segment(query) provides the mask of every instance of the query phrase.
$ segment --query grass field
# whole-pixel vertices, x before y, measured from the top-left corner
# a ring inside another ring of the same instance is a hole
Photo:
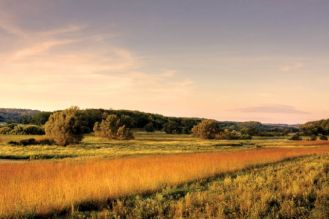
[[[329,155],[324,156],[314,156],[299,158],[277,163],[236,172],[208,179],[196,181],[178,186],[169,186],[157,192],[146,195],[136,195],[112,200],[100,206],[92,211],[84,206],[73,214],[74,217],[107,218],[304,218],[325,219],[329,218]]]
[[[308,177],[308,170],[305,166],[311,158],[316,170],[312,176],[320,173],[328,158],[324,156],[300,159],[264,168],[233,173],[256,165],[263,165],[291,158],[315,154],[329,154],[329,141],[290,141],[285,138],[256,138],[252,140],[202,140],[186,135],[169,135],[162,133],[151,133],[137,132],[135,140],[124,141],[110,140],[87,135],[81,144],[64,147],[60,146],[10,146],[7,141],[24,139],[32,137],[41,138],[43,136],[0,136],[0,218],[16,217],[51,216],[62,213],[64,217],[100,217],[129,218],[170,217],[177,218],[182,217],[203,218],[207,217],[240,218],[276,217],[282,213],[285,218],[288,214],[287,206],[291,207],[289,215],[301,215],[291,203],[292,199],[281,196],[277,201],[280,205],[280,211],[276,209],[264,212],[270,203],[277,205],[275,201],[271,202],[274,193],[271,189],[282,186],[298,188],[301,175]],[[320,215],[321,203],[314,207],[306,209],[304,215]],[[252,193],[256,188],[265,193],[265,199],[257,200]],[[272,172],[272,168],[285,169],[290,175],[276,175],[276,171]],[[321,187],[317,191],[321,197],[329,193]],[[218,175],[222,177],[204,181],[203,179]],[[265,171],[268,175],[265,181],[263,172],[258,176],[259,171]],[[314,191],[313,185],[301,184]],[[250,210],[250,203],[259,203]],[[101,209],[94,212],[89,209]],[[242,177],[231,177],[237,174]]]
[[[321,142],[305,141],[290,141],[285,138],[256,138],[252,140],[202,140],[186,135],[170,135],[162,133],[153,133],[137,132],[135,135],[135,140],[124,141],[112,140],[91,136],[86,136],[81,144],[64,147],[60,146],[30,146],[26,147],[20,146],[11,146],[6,143],[12,140],[19,140],[33,137],[36,138],[42,138],[42,136],[8,136],[4,135],[0,136],[0,159],[43,159],[98,156],[101,157],[113,157],[111,158],[133,155],[162,154],[184,153],[191,152],[204,152],[230,150],[241,150],[262,147],[306,147],[322,145],[329,145],[328,141]]]
[[[97,159],[46,161],[38,161],[14,163],[8,162],[0,164],[0,216],[4,217],[26,215],[43,215],[54,212],[60,212],[84,203],[96,204],[116,197],[148,192],[157,190],[170,185],[175,185],[194,180],[234,171],[251,166],[279,161],[288,158],[312,154],[321,154],[329,152],[329,147],[317,147],[313,148],[302,148],[250,149],[246,150],[169,155],[145,156],[132,158],[110,159]]]

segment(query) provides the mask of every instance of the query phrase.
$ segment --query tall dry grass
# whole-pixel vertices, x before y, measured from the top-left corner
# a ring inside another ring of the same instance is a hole
[[[329,147],[320,147],[316,148],[286,149],[265,149],[238,151],[191,154],[167,155],[150,156],[109,160],[75,160],[53,161],[40,161],[20,163],[0,163],[0,217],[16,217],[20,215],[35,214],[44,214],[62,210],[86,201],[100,201],[119,196],[155,190],[165,185],[176,184],[195,179],[211,176],[220,173],[240,169],[252,165],[278,161],[290,157],[312,154],[329,153]]]

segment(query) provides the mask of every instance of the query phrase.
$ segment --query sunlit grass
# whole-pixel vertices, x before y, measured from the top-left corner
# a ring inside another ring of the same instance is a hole
[[[100,202],[111,198],[160,189],[166,185],[173,185],[230,171],[234,171],[248,166],[278,161],[290,157],[319,153],[329,153],[329,147],[288,149],[287,148],[267,149],[255,149],[220,152],[165,155],[147,156],[106,160],[106,159],[65,160],[57,161],[37,161],[18,163],[0,163],[0,216],[5,217],[32,214],[45,214],[64,210],[83,202]]]
[[[99,211],[92,211],[83,209],[75,211],[73,216],[81,216],[97,218],[101,217],[108,218],[117,218],[121,217],[130,218],[329,218],[329,201],[328,197],[329,193],[329,173],[326,168],[329,164],[329,155],[323,156],[315,156],[300,158],[278,163],[250,169],[239,171],[210,179],[199,180],[189,183],[177,186],[170,186],[152,194],[145,196],[138,195],[120,198],[112,200],[108,205],[103,205]]]
[[[329,141],[321,142],[317,141],[313,142],[309,141],[290,141],[285,138],[256,138],[252,140],[203,140],[191,137],[190,135],[169,135],[162,133],[153,133],[137,132],[135,140],[124,141],[114,140],[110,140],[89,135],[84,138],[82,143],[78,145],[74,145],[65,147],[52,145],[53,146],[42,146],[38,145],[25,147],[21,146],[11,146],[7,143],[12,140],[16,141],[33,137],[38,139],[44,136],[8,136],[4,135],[0,136],[0,158],[21,159],[45,159],[54,158],[77,157],[88,157],[92,156],[107,157],[118,157],[136,155],[159,154],[188,153],[186,152],[204,152],[230,150],[241,150],[260,147],[310,147],[320,145],[329,145]]]

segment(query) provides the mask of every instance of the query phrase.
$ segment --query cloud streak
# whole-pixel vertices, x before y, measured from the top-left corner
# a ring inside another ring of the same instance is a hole
[[[0,88],[0,92],[9,94],[8,97],[1,97],[2,102],[7,104],[2,106],[14,106],[18,104],[28,106],[32,105],[45,109],[53,109],[77,105],[84,107],[101,107],[108,108],[112,107],[148,110],[153,110],[160,105],[173,105],[177,102],[181,102],[194,93],[195,83],[186,77],[180,77],[175,70],[160,70],[156,72],[148,72],[142,69],[147,64],[133,52],[127,48],[118,46],[111,42],[111,33],[100,33],[86,32],[87,26],[80,27],[76,25],[47,30],[47,31],[28,33],[17,28],[11,28],[19,41],[19,46],[12,48],[8,51],[0,53],[0,64],[2,68],[0,74],[3,84]]]
[[[279,105],[263,105],[259,106],[249,107],[235,109],[232,111],[236,111],[244,113],[253,113],[260,114],[258,113],[267,114],[308,114],[308,112],[306,112],[299,110],[292,106],[286,105],[281,105],[277,104]]]

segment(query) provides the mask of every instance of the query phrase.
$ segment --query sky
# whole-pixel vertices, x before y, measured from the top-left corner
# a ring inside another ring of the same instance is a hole
[[[138,0],[0,0],[0,107],[54,110],[77,106],[84,108],[126,109],[157,113],[170,116],[180,116],[210,118],[222,121],[260,121],[266,123],[284,123],[295,124],[329,117],[329,0]]]

